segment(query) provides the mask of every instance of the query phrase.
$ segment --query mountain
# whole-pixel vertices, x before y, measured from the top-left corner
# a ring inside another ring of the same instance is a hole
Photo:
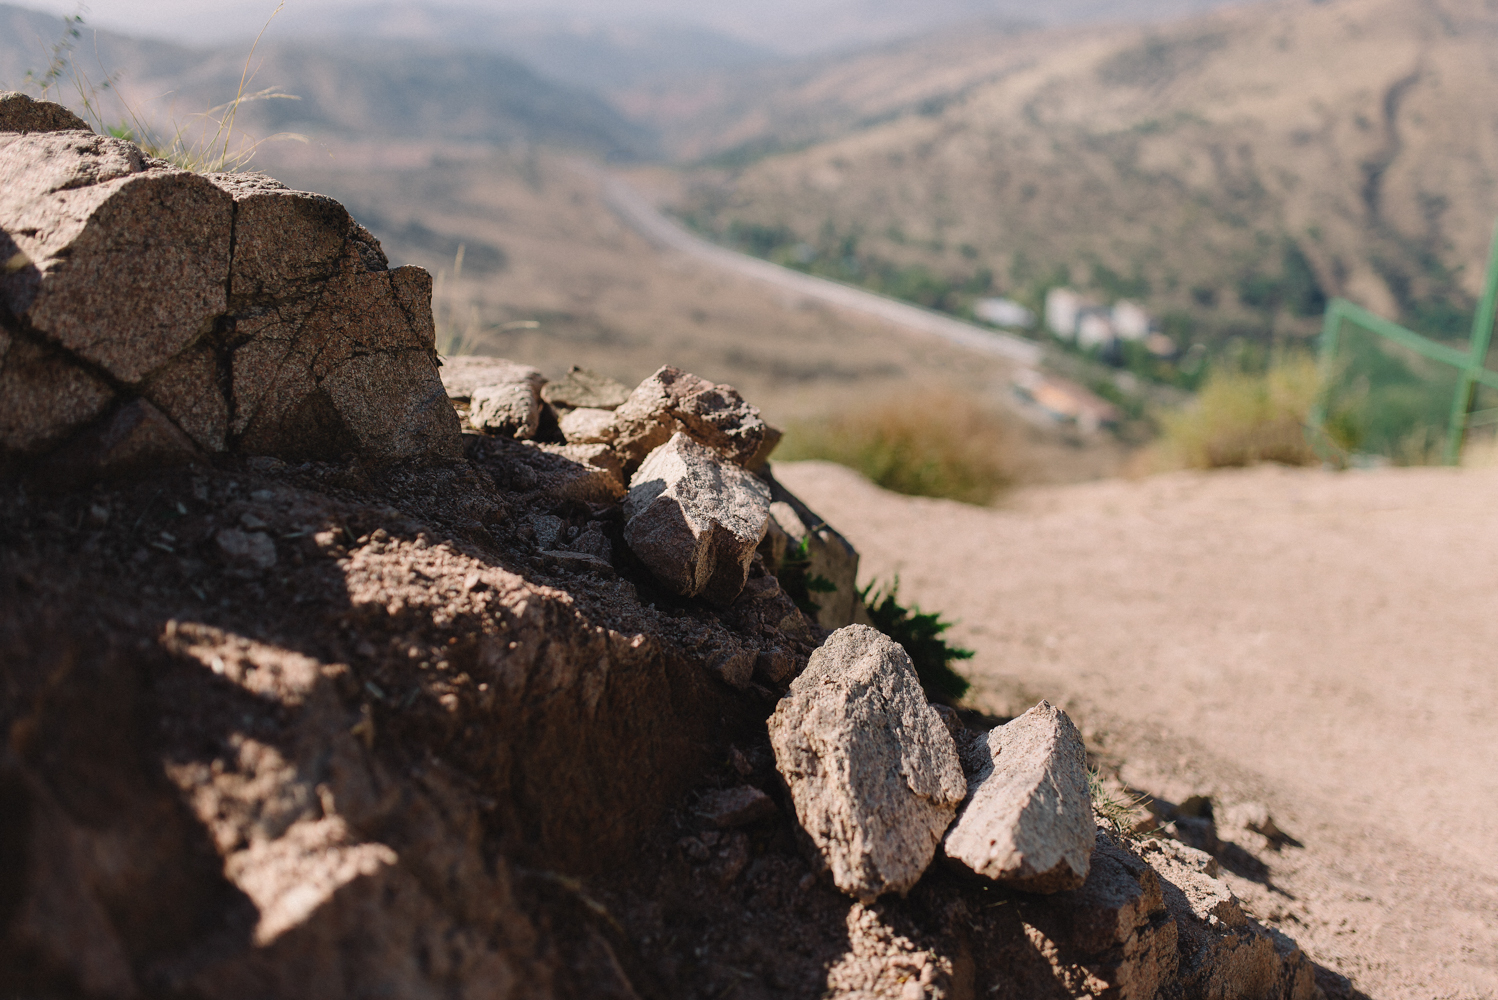
[[[257,48],[251,92],[272,86],[299,99],[258,101],[245,106],[236,124],[255,136],[290,130],[320,140],[505,144],[524,142],[581,150],[620,159],[651,155],[655,144],[650,129],[628,121],[598,95],[544,78],[518,61],[501,53],[452,47],[436,42],[367,38],[332,43],[265,41]],[[230,99],[237,92],[249,47],[197,49],[85,29],[73,48],[73,63],[97,85],[114,76],[116,83],[101,95],[101,112],[109,122],[128,119],[121,97],[160,131]],[[60,19],[0,4],[0,86],[20,86],[27,70],[45,68],[49,48],[63,33]],[[64,80],[54,95],[65,103],[78,104],[73,88]]]
[[[675,207],[701,227],[773,255],[794,254],[850,279],[926,277],[940,287],[1017,294],[1034,305],[1047,286],[1066,281],[1106,299],[1142,299],[1180,340],[1261,342],[1314,331],[1324,297],[1341,294],[1435,334],[1461,335],[1479,287],[1498,203],[1498,5],[1485,0],[1281,0],[1148,27],[1020,31],[1003,28],[940,36],[830,63],[766,94],[761,114],[731,114],[703,99],[696,114],[719,116],[720,128],[704,151],[737,147],[741,156],[686,173]]]

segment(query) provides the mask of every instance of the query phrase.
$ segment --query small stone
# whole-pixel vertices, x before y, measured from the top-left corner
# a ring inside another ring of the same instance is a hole
[[[538,548],[545,550],[552,550],[556,547],[557,539],[564,526],[562,519],[553,515],[538,515],[532,519],[532,525]]]
[[[978,874],[1029,892],[1050,893],[1080,887],[1086,879],[1096,834],[1086,772],[1085,749],[1079,732],[1066,714],[1043,700],[1024,714],[973,742],[970,752],[975,770],[968,782],[968,799],[943,844],[946,855]]]
[[[258,532],[247,532],[232,528],[220,530],[216,535],[215,539],[220,549],[233,560],[245,563],[261,570],[269,569],[276,564],[277,555],[274,543],[266,534]]]
[[[735,788],[711,791],[704,794],[698,804],[697,812],[713,825],[720,829],[740,827],[773,816],[777,811],[774,801],[760,789],[748,785]]]
[[[732,386],[716,384],[666,365],[640,384],[614,412],[613,425],[614,447],[629,472],[639,465],[649,453],[666,442],[673,434],[681,432],[745,468],[755,468],[765,460],[781,435],[763,421],[757,408],[747,403]]]
[[[571,411],[559,418],[559,426],[568,443],[592,444],[607,443],[612,437],[612,428],[613,414],[610,410],[595,408],[579,408]]]
[[[762,481],[680,432],[654,451],[634,475],[624,506],[626,521],[624,537],[631,549],[661,582],[682,597],[702,597],[722,607],[732,603],[744,587],[755,550],[767,530],[770,490]]]
[[[967,789],[953,739],[924,696],[909,657],[901,646],[870,627],[855,625],[838,630],[816,651],[768,722],[778,770],[788,783],[797,816],[840,889],[868,904],[886,892],[906,893],[926,870]]]
[[[476,429],[489,434],[501,434],[521,440],[533,438],[539,427],[542,411],[540,391],[545,379],[538,370],[523,365],[511,365],[507,372],[493,371],[488,376],[496,380],[503,376],[504,381],[492,381],[473,390],[468,420]]]
[[[564,377],[545,386],[542,391],[543,399],[553,406],[567,408],[587,408],[611,411],[623,404],[630,395],[629,387],[613,379],[573,365]]]

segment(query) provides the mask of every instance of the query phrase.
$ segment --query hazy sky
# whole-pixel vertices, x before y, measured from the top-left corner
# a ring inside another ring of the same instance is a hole
[[[1132,20],[1184,14],[1233,0],[435,0],[432,5],[501,15],[546,13],[600,20],[661,19],[692,21],[747,40],[789,52],[802,52],[911,34],[930,28],[986,16],[1054,22],[1102,19]],[[87,24],[131,34],[193,42],[235,41],[252,37],[275,9],[275,0],[90,0],[84,13]],[[359,6],[417,6],[409,0],[288,0],[284,11],[271,26],[269,37],[284,37],[306,30],[339,28]],[[9,0],[25,6],[66,14],[78,9],[76,0]]]

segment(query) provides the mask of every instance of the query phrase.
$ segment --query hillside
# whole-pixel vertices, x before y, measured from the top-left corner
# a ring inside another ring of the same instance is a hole
[[[1258,342],[1314,331],[1324,296],[1344,295],[1434,333],[1464,334],[1498,204],[1498,133],[1490,126],[1498,69],[1492,55],[1498,12],[1479,0],[1450,0],[1414,5],[1392,0],[1286,1],[1214,13],[1156,28],[981,33],[935,38],[836,63],[767,95],[765,114],[735,116],[725,104],[698,113],[719,115],[717,138],[697,151],[773,149],[831,135],[804,148],[691,171],[675,205],[697,224],[774,255],[806,243],[819,260],[858,281],[875,272],[926,269],[940,282],[1036,300],[1047,285],[1067,280],[1109,299],[1126,296],[1144,300],[1178,340]]]
[[[337,44],[280,41],[289,34],[275,25],[257,50],[252,91],[273,87],[299,98],[246,104],[238,125],[259,138],[278,131],[300,132],[315,141],[356,137],[363,141],[393,139],[406,143],[507,145],[516,142],[537,143],[624,159],[652,154],[655,145],[649,130],[626,120],[599,96],[546,79],[511,57],[499,53],[398,39],[340,40]],[[249,42],[220,49],[197,49],[86,29],[75,47],[74,64],[97,86],[114,76],[118,92],[159,130],[193,122],[198,114],[235,96],[244,66]],[[62,34],[61,18],[0,4],[0,89],[20,86],[28,69],[44,69],[50,48]],[[111,93],[102,94],[106,120],[126,120],[126,112]],[[69,104],[77,104],[75,89],[65,81],[55,96]]]

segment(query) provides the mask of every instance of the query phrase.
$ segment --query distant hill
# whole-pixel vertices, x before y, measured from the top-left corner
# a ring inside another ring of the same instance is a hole
[[[508,55],[436,44],[371,38],[314,44],[265,41],[257,51],[253,90],[273,86],[300,99],[247,104],[239,124],[255,135],[288,130],[318,138],[491,143],[531,142],[628,159],[653,154],[654,137],[648,128],[629,122],[598,95],[545,79]],[[119,91],[162,124],[171,117],[180,122],[235,95],[249,46],[202,50],[88,30],[75,48],[75,63],[97,84],[118,73]],[[0,4],[0,86],[19,86],[26,70],[45,67],[48,47],[62,34],[61,19]],[[123,118],[121,106],[105,97],[105,114]],[[76,94],[65,84],[56,97],[76,105]]]
[[[1126,30],[976,31],[907,43],[804,70],[767,91],[759,111],[704,96],[694,114],[717,127],[696,152],[739,155],[689,173],[677,207],[698,224],[765,252],[817,260],[857,281],[873,273],[924,275],[938,286],[1017,294],[1034,304],[1047,285],[1067,280],[1106,299],[1126,296],[1144,300],[1180,339],[1268,341],[1314,331],[1325,295],[1344,295],[1432,332],[1464,335],[1498,208],[1498,8],[1485,0],[1286,0]]]

